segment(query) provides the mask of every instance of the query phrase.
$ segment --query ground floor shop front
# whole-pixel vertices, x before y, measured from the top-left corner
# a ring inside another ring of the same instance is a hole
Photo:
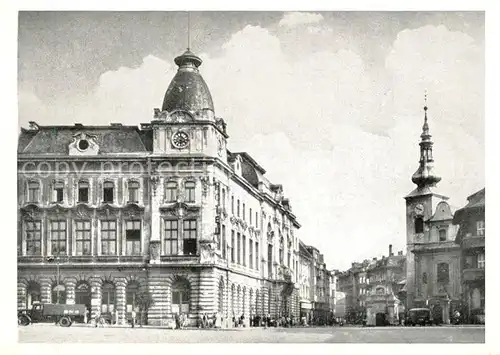
[[[18,309],[30,308],[34,302],[48,303],[87,304],[90,319],[98,314],[107,315],[117,324],[126,324],[131,317],[132,310],[138,312],[144,295],[149,294],[153,301],[146,314],[145,320],[151,325],[170,325],[176,314],[186,314],[188,326],[197,326],[203,315],[222,319],[222,326],[232,326],[233,320],[243,318],[244,326],[249,326],[250,322],[256,315],[269,315],[274,318],[285,316],[299,317],[299,309],[297,291],[283,293],[284,287],[282,282],[260,278],[213,267],[152,267],[148,268],[120,266],[115,268],[83,268],[70,267],[62,268],[59,272],[49,269],[25,268],[18,270]]]

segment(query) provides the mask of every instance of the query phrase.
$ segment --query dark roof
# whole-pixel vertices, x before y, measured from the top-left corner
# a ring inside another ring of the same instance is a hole
[[[18,154],[51,154],[68,155],[68,147],[73,141],[73,136],[80,132],[96,136],[99,147],[99,154],[126,153],[135,153],[148,152],[152,151],[152,131],[148,130],[142,131],[136,126],[123,126],[119,125],[105,126],[88,126],[77,125],[73,126],[39,126],[37,130],[30,130],[22,129],[19,137],[18,150]]]
[[[238,152],[232,154],[241,155],[244,161],[246,160],[250,165],[262,174],[265,174],[266,172],[264,168],[260,165],[246,152]]]
[[[485,188],[471,195],[467,198],[468,202],[466,206],[456,211],[453,220],[453,224],[458,224],[470,213],[484,213],[485,207]]]

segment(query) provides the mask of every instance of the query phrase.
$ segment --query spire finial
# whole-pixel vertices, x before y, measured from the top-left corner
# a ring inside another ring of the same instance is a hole
[[[427,109],[428,111],[427,102],[427,90],[425,90],[424,97],[424,106],[425,118],[425,122],[427,122]]]
[[[189,52],[191,45],[190,30],[191,14],[189,10],[188,13],[188,20],[187,37],[187,49]]]

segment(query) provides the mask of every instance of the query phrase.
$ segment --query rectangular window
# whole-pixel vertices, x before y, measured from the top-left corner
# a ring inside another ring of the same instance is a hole
[[[253,266],[253,242],[250,238],[249,240],[249,266],[252,270]]]
[[[245,222],[246,216],[246,206],[244,202],[242,205],[242,217]]]
[[[89,199],[89,186],[88,182],[80,182],[78,186],[78,202],[83,202],[88,203]]]
[[[29,182],[28,185],[28,202],[39,202],[40,186],[38,182]]]
[[[484,236],[485,234],[485,222],[483,221],[477,221],[476,223],[477,231],[477,235],[480,236]]]
[[[195,201],[195,189],[196,185],[195,182],[189,181],[187,182],[185,182],[185,201],[189,203],[194,203]]]
[[[268,267],[268,277],[271,278],[272,276],[272,262],[273,252],[273,248],[272,244],[269,244],[268,247],[268,261],[267,259]]]
[[[130,202],[139,202],[139,186],[140,188],[139,182],[135,181],[131,181],[128,183],[129,201]]]
[[[41,221],[29,221],[25,222],[26,244],[26,255],[30,256],[41,255]]]
[[[242,265],[245,266],[246,266],[246,236],[244,235],[242,235]]]
[[[249,212],[249,224],[252,225],[252,210],[250,207]]]
[[[255,266],[256,270],[259,270],[259,266],[260,262],[259,257],[259,244],[256,240],[255,245]]]
[[[54,184],[53,191],[53,201],[58,203],[63,202],[64,196],[64,183],[62,182],[57,182]]]
[[[258,212],[255,212],[255,225],[257,229],[259,227],[258,222]]]
[[[113,203],[114,199],[114,184],[111,182],[105,182],[103,186],[103,201],[107,203]]]
[[[291,255],[292,254],[288,253],[287,258],[287,267],[290,268],[291,259]]]
[[[140,255],[141,251],[141,220],[130,220],[126,222],[126,255]]]
[[[178,220],[164,220],[164,255],[178,255]]]
[[[279,248],[279,259],[280,265],[283,265],[284,263],[284,253],[283,248]]]
[[[484,269],[485,267],[485,254],[483,253],[477,255],[477,267],[481,269]]]
[[[446,241],[447,239],[447,234],[445,229],[441,229],[440,231],[439,229],[439,241],[442,242]]]
[[[66,221],[62,220],[56,221],[51,221],[51,255],[66,255]]]
[[[197,221],[193,219],[183,220],[183,251],[184,255],[197,255]]]
[[[234,214],[234,196],[231,196],[231,214],[235,215]]]
[[[449,264],[445,263],[441,263],[437,265],[437,282],[442,283],[448,283],[449,281]]]
[[[178,186],[176,182],[171,182],[173,181],[166,183],[166,194],[165,198],[167,202],[175,202],[177,199],[177,194]]]
[[[237,217],[240,217],[240,200],[237,200]]]
[[[221,245],[222,251],[222,257],[225,261],[226,257],[226,247],[227,249],[226,242],[226,226],[224,225],[222,225],[222,247]]]
[[[225,188],[222,188],[222,206],[225,211],[226,205],[226,192]]]
[[[83,255],[91,255],[91,220],[86,220],[84,221],[75,221],[75,231],[76,251],[76,255],[82,256]]]
[[[117,255],[117,232],[116,230],[117,224],[115,220],[101,220],[101,255]]]
[[[237,233],[237,263],[240,264],[241,264],[241,234],[239,233]]]
[[[233,230],[231,230],[231,262],[234,263],[235,263],[235,231]]]

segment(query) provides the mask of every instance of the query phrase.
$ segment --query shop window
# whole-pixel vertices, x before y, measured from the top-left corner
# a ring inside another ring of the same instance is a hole
[[[26,255],[30,256],[41,255],[41,221],[25,221],[26,245]]]
[[[139,189],[140,185],[139,182],[135,181],[129,181],[128,186],[129,197],[129,201],[127,202],[139,202]]]
[[[185,313],[189,313],[190,305],[190,287],[189,282],[185,279],[180,279],[172,284],[172,303],[171,301],[172,309],[172,313],[176,314]]]
[[[116,224],[116,220],[102,220],[101,223],[101,255],[117,255],[117,245]]]
[[[113,203],[114,199],[114,186],[113,182],[105,182],[103,186],[103,202],[108,203]]]
[[[40,184],[37,182],[29,182],[28,185],[28,202],[38,202],[40,197]]]
[[[193,219],[183,220],[183,255],[197,255],[197,221]]]
[[[105,283],[102,288],[101,309],[101,313],[112,313],[115,309],[115,304],[116,306],[115,299],[115,287],[113,284],[109,283]]]
[[[28,285],[26,292],[26,309],[31,309],[33,303],[37,302],[41,302],[41,287],[38,283],[32,282],[31,281]]]
[[[141,221],[137,220],[126,221],[126,255],[140,255],[141,251]]]
[[[56,285],[53,286],[51,295],[52,297],[51,303],[56,304],[65,304],[66,302],[66,289],[64,285],[60,283]]]
[[[91,289],[88,283],[84,282],[80,282],[82,283],[77,284],[75,288],[75,304],[83,304],[90,308],[91,304]]]
[[[129,313],[133,310],[137,308],[137,297],[139,293],[139,284],[136,282],[132,282],[127,285],[126,290],[126,312]]]
[[[448,283],[449,281],[449,264],[447,263],[439,263],[437,266],[437,282],[442,283]]]
[[[78,185],[78,202],[82,202],[87,203],[89,202],[89,183],[85,181],[81,181]]]

